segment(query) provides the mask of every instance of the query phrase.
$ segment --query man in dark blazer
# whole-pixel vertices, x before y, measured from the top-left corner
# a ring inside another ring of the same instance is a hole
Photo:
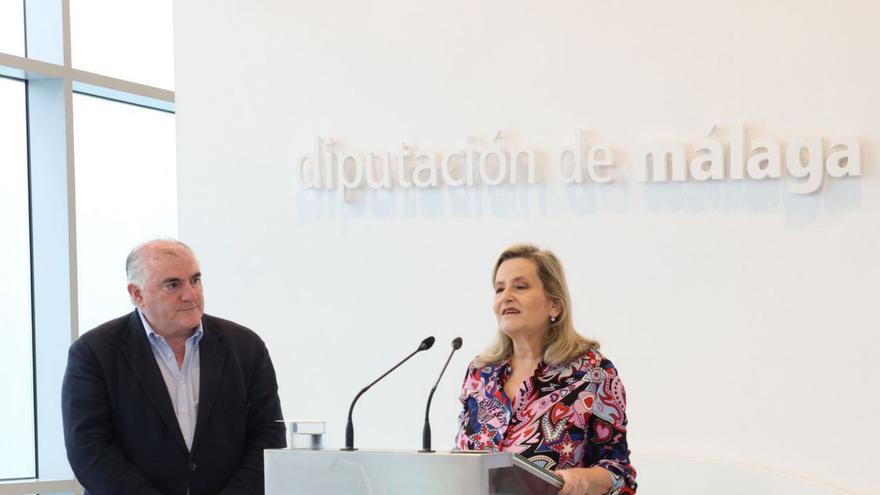
[[[284,425],[275,421],[282,418],[274,369],[263,341],[249,329],[232,322],[204,314],[201,280],[198,264],[190,248],[176,241],[154,240],[135,248],[126,262],[130,296],[137,307],[133,313],[108,322],[82,335],[71,345],[62,391],[62,408],[66,449],[73,471],[88,494],[153,495],[263,494],[263,449],[285,447]]]

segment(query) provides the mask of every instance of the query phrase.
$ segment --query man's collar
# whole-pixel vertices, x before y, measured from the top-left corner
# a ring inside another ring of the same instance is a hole
[[[152,327],[145,317],[143,313],[140,308],[137,308],[137,312],[140,318],[144,328],[149,341],[151,336],[161,337]],[[200,319],[199,325],[195,329],[189,338],[196,336],[200,338],[203,334],[203,323]]]

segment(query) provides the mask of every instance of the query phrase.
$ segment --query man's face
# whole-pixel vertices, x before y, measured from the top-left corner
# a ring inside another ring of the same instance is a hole
[[[204,308],[204,304],[201,277],[197,261],[189,250],[178,246],[161,245],[161,247],[148,247],[143,256],[145,269],[143,287],[129,283],[128,290],[134,303],[140,308],[146,319],[157,333],[165,337],[188,337],[200,323]]]

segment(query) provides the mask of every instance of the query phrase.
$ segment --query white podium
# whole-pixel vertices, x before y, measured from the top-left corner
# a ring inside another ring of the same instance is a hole
[[[492,495],[556,494],[559,490],[528,470],[516,465],[510,453],[475,453],[453,452],[420,453],[408,451],[357,451],[286,449],[288,450],[265,450],[265,481],[266,495]]]

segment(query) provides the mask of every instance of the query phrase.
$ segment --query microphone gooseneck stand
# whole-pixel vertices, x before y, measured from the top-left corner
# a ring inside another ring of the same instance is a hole
[[[349,409],[345,435],[345,447],[340,450],[351,451],[356,450],[354,447],[354,431],[352,418],[353,408],[360,397],[370,388],[386,376],[404,363],[417,353],[431,348],[435,341],[434,336],[429,336],[420,343],[419,347],[396,365],[361,390],[354,398]]]
[[[439,383],[449,364],[454,353],[461,347],[462,343],[461,337],[457,337],[451,342],[452,349],[446,361],[436,382],[431,390],[427,401],[423,431],[422,448],[419,452],[424,453],[432,453],[436,451],[431,449],[431,430],[429,420],[429,414],[433,396]]]

